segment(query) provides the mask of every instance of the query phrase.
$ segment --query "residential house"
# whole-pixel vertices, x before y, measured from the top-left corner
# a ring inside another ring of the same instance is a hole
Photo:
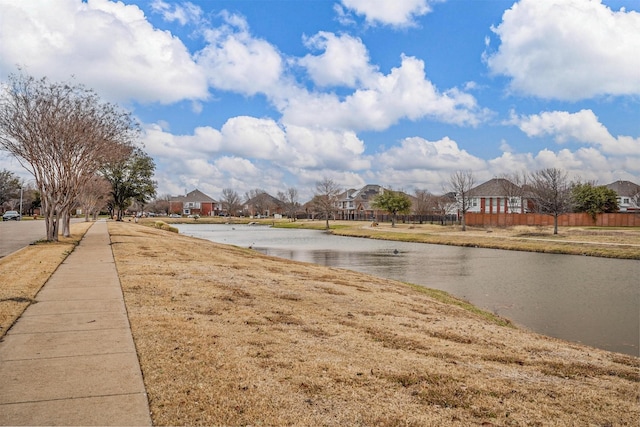
[[[250,217],[269,217],[273,215],[282,215],[285,210],[284,203],[278,199],[265,192],[259,192],[258,194],[246,201],[242,209],[247,212]]]
[[[640,186],[632,182],[628,181],[619,180],[605,186],[605,187],[614,191],[617,193],[617,199],[620,212],[640,212]]]
[[[373,208],[371,207],[371,203],[375,197],[383,192],[384,188],[378,185],[366,185],[359,190],[350,189],[341,194],[338,198],[337,206],[338,212],[337,218],[347,220],[365,220],[373,218],[375,213]]]
[[[169,201],[169,212],[177,214],[186,215],[212,216],[217,215],[220,211],[220,206],[218,202],[209,196],[197,189],[196,189],[183,196],[172,197]]]
[[[522,188],[508,180],[503,178],[494,178],[473,188],[469,192],[469,208],[467,212],[484,213],[523,213],[527,211],[527,201],[523,196]]]

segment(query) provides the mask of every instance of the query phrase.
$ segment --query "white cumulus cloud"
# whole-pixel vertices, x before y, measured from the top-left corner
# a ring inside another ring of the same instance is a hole
[[[180,25],[185,25],[189,23],[198,23],[201,21],[203,13],[200,7],[190,2],[186,2],[182,4],[170,4],[162,0],[155,0],[151,2],[151,7],[154,12],[160,13],[165,21],[172,22],[177,21]]]
[[[403,27],[415,25],[415,18],[426,14],[431,11],[428,0],[340,0],[345,9],[353,11],[359,15],[363,15],[368,23],[375,24],[388,25],[398,27]],[[344,9],[339,9],[339,14],[344,20]]]
[[[471,95],[456,89],[441,92],[426,78],[423,61],[414,57],[402,56],[402,62],[400,66],[392,69],[387,76],[377,72],[366,87],[359,89],[342,99],[335,94],[325,93],[300,93],[289,101],[283,112],[283,123],[309,127],[318,126],[328,128],[360,130],[383,130],[396,123],[403,118],[414,120],[428,118],[452,124],[474,126],[484,120],[488,113],[478,107],[475,98]]]
[[[264,159],[278,159],[287,153],[287,143],[284,131],[280,128],[276,122],[271,119],[263,119],[245,116],[240,116],[231,118],[222,126],[221,130],[224,140],[225,151],[230,152],[239,156]]]
[[[564,111],[554,111],[525,116],[519,116],[513,115],[511,122],[519,127],[528,137],[535,137],[552,136],[557,143],[565,143],[571,141],[598,146],[605,152],[621,155],[629,154],[640,156],[640,138],[625,136],[614,137],[599,120],[592,110],[585,109],[575,113],[571,113]]]
[[[640,13],[633,11],[614,11],[597,0],[521,0],[504,13],[502,21],[493,31],[500,37],[501,44],[496,52],[486,54],[486,60],[491,72],[511,77],[511,91],[537,97],[572,101],[606,95],[640,95]]]
[[[283,70],[282,58],[276,48],[267,41],[253,37],[249,32],[247,23],[241,16],[230,14],[223,14],[227,24],[216,28],[211,28],[205,31],[205,38],[208,44],[205,48],[198,52],[196,56],[198,64],[204,69],[211,85],[219,89],[233,91],[249,95],[272,92],[279,81]]]
[[[306,68],[309,74],[316,84],[320,86],[340,86],[355,87],[361,82],[367,82],[377,69],[369,64],[369,55],[366,47],[360,39],[345,34],[338,36],[329,32],[321,32],[304,40],[307,48],[325,51],[317,56],[308,54],[297,62]]]
[[[377,160],[381,166],[397,170],[445,170],[468,169],[481,169],[485,164],[484,160],[469,154],[466,150],[459,148],[458,144],[453,140],[447,137],[437,141],[429,141],[420,137],[410,137],[402,140],[399,145],[394,146],[382,153],[378,155]]]
[[[22,1],[0,0],[0,70],[13,70],[16,64],[24,68],[31,75],[48,77],[54,80],[66,80],[73,75],[80,82],[95,89],[109,100],[171,103],[185,99],[207,99],[208,91],[205,75],[193,60],[184,44],[169,33],[155,29],[137,6],[103,0],[58,0],[54,1],[40,0]]]

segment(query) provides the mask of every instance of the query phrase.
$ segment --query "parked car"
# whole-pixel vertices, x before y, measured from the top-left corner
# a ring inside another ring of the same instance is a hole
[[[20,214],[16,211],[7,211],[3,214],[2,218],[4,222],[5,221],[14,220],[19,221],[21,218]]]

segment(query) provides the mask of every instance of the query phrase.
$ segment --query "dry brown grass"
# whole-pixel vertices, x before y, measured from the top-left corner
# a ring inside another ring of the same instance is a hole
[[[58,243],[40,242],[35,245],[31,245],[21,250],[0,259],[0,339],[15,322],[15,321],[32,302],[39,291],[53,273],[84,235],[86,231],[92,223],[71,223],[71,237],[67,238],[60,236]]]
[[[109,223],[114,252],[155,425],[416,425],[636,425],[639,418],[639,359],[552,339],[504,325],[501,319],[473,312],[463,304],[449,304],[443,295],[433,295],[404,284],[353,272],[272,258],[248,250],[220,245],[133,223]]]
[[[581,255],[627,259],[640,259],[640,227],[560,227],[559,234],[554,235],[552,226],[467,227],[467,231],[462,232],[459,226],[431,224],[408,224],[399,223],[393,229],[390,223],[381,223],[373,228],[370,222],[358,221],[330,221],[332,234],[356,237],[424,243],[548,253]],[[286,228],[324,229],[326,222],[303,220],[292,222],[285,220],[237,218],[203,217],[198,219],[188,218],[163,218],[162,221],[171,224],[179,223],[194,224],[210,224],[231,222],[236,223],[256,222]],[[156,219],[141,219],[141,223],[152,224]]]
[[[427,243],[523,251],[568,254],[627,259],[640,259],[640,228],[635,227],[621,228],[604,228],[582,227],[561,228],[558,235],[553,235],[553,227],[528,227],[524,226],[501,228],[490,228],[468,227],[464,233],[456,226],[445,226],[426,224],[399,224],[393,229],[390,224],[379,224],[376,228],[361,223],[359,225],[341,226],[332,233],[348,236]]]

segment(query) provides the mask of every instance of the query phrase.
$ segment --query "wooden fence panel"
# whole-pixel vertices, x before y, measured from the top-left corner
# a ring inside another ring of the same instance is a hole
[[[553,216],[547,215],[530,213],[526,214],[496,213],[467,213],[465,217],[466,224],[470,226],[495,227],[502,227],[523,225],[532,226],[549,226],[553,225]],[[558,219],[558,225],[563,227],[574,226],[591,226],[614,227],[640,227],[640,214],[636,213],[620,213],[598,214],[595,221],[586,213],[572,213],[560,215]]]

